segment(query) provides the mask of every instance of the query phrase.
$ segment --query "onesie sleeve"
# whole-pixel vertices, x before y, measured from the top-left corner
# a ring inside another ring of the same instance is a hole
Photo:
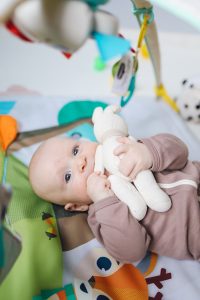
[[[93,232],[95,236],[104,246],[110,255],[120,262],[132,262],[137,261],[141,259],[145,256],[147,250],[150,242],[150,237],[144,227],[131,215],[127,206],[122,202],[118,200],[116,196],[112,196],[90,205],[88,216],[88,223]]]
[[[145,139],[141,139],[141,143],[142,141],[148,148],[152,155],[153,160],[153,164],[151,170],[155,172],[159,172],[165,170],[178,170],[183,168],[186,164],[188,160],[188,149],[184,142],[182,141],[177,137],[173,135],[169,134],[159,134],[149,138]]]

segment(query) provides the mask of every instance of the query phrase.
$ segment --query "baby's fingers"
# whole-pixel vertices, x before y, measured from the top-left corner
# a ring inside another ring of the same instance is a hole
[[[119,169],[120,173],[127,177],[130,177],[130,173],[131,174],[133,169],[133,165],[129,163],[131,162],[123,159],[122,158],[121,164],[120,162]]]
[[[91,174],[90,174],[87,179],[87,184],[93,184],[93,186],[98,179],[99,177],[100,176],[95,173],[95,172]]]
[[[111,184],[109,180],[106,180],[105,183],[105,187],[109,189],[111,188]]]
[[[141,172],[143,170],[141,165],[139,164],[137,164],[134,168],[129,175],[129,177],[132,181],[135,180],[139,172]]]
[[[131,142],[131,140],[127,137],[120,137],[116,140],[119,142],[125,144],[130,144]]]
[[[121,144],[119,145],[115,148],[113,152],[115,156],[116,155],[119,156],[120,155],[126,152],[127,152],[128,148],[129,147],[125,144]]]

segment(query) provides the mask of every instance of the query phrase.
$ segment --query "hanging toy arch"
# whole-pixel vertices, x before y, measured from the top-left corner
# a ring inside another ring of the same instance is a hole
[[[121,93],[121,106],[126,105],[132,97],[135,86],[135,77],[138,67],[138,54],[142,46],[143,41],[145,41],[153,68],[156,82],[155,92],[156,96],[166,102],[173,109],[178,113],[179,109],[174,101],[167,93],[162,81],[161,72],[160,52],[157,31],[153,11],[153,7],[150,1],[142,0],[131,0],[133,7],[133,13],[136,17],[140,27],[140,33],[138,38],[137,47],[133,57],[127,54],[131,48],[130,42],[117,35],[119,26],[117,18],[111,14],[98,7],[105,4],[110,0],[84,0],[80,1],[72,0],[53,1],[45,0],[12,0],[5,7],[4,11],[0,13],[0,22],[3,21],[8,29],[17,36],[25,41],[42,42],[60,49],[68,60],[86,41],[91,36],[96,42],[101,56],[104,62],[116,56],[122,56],[122,61],[116,63],[113,69],[114,77],[119,69],[120,74],[125,73],[124,66],[128,68],[126,82],[119,94]],[[114,83],[113,91],[118,93],[121,88],[118,81]],[[68,20],[73,19],[73,22]]]
[[[132,57],[132,61],[130,56],[123,58],[113,66],[113,73],[114,77],[113,92],[121,96],[121,103],[120,103],[122,107],[126,105],[132,97],[135,87],[136,74],[138,69],[138,55],[142,48],[143,41],[145,41],[150,58],[153,68],[156,82],[155,89],[155,93],[158,98],[160,98],[170,106],[174,111],[179,112],[179,109],[176,103],[168,94],[162,82],[161,71],[161,66],[160,51],[158,37],[155,20],[154,19],[153,7],[149,1],[137,0],[131,0],[133,7],[133,13],[136,17],[140,27],[140,31],[137,44],[137,47]],[[127,70],[125,79],[123,78],[123,85],[120,85],[118,78],[122,72],[120,69],[124,64]]]

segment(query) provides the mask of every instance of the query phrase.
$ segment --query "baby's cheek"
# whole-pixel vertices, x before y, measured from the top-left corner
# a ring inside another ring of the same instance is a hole
[[[82,177],[77,180],[76,189],[77,193],[80,195],[86,195],[87,193],[87,178],[86,178],[82,176]]]

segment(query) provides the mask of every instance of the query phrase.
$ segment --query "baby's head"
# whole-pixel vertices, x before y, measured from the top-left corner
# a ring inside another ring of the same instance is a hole
[[[94,169],[94,161],[97,144],[93,142],[77,140],[71,138],[61,137],[55,137],[49,139],[40,145],[32,157],[29,168],[29,176],[30,182],[35,193],[43,199],[56,204],[63,205],[66,209],[83,211],[88,209],[88,206],[91,202],[87,194],[87,179]]]

